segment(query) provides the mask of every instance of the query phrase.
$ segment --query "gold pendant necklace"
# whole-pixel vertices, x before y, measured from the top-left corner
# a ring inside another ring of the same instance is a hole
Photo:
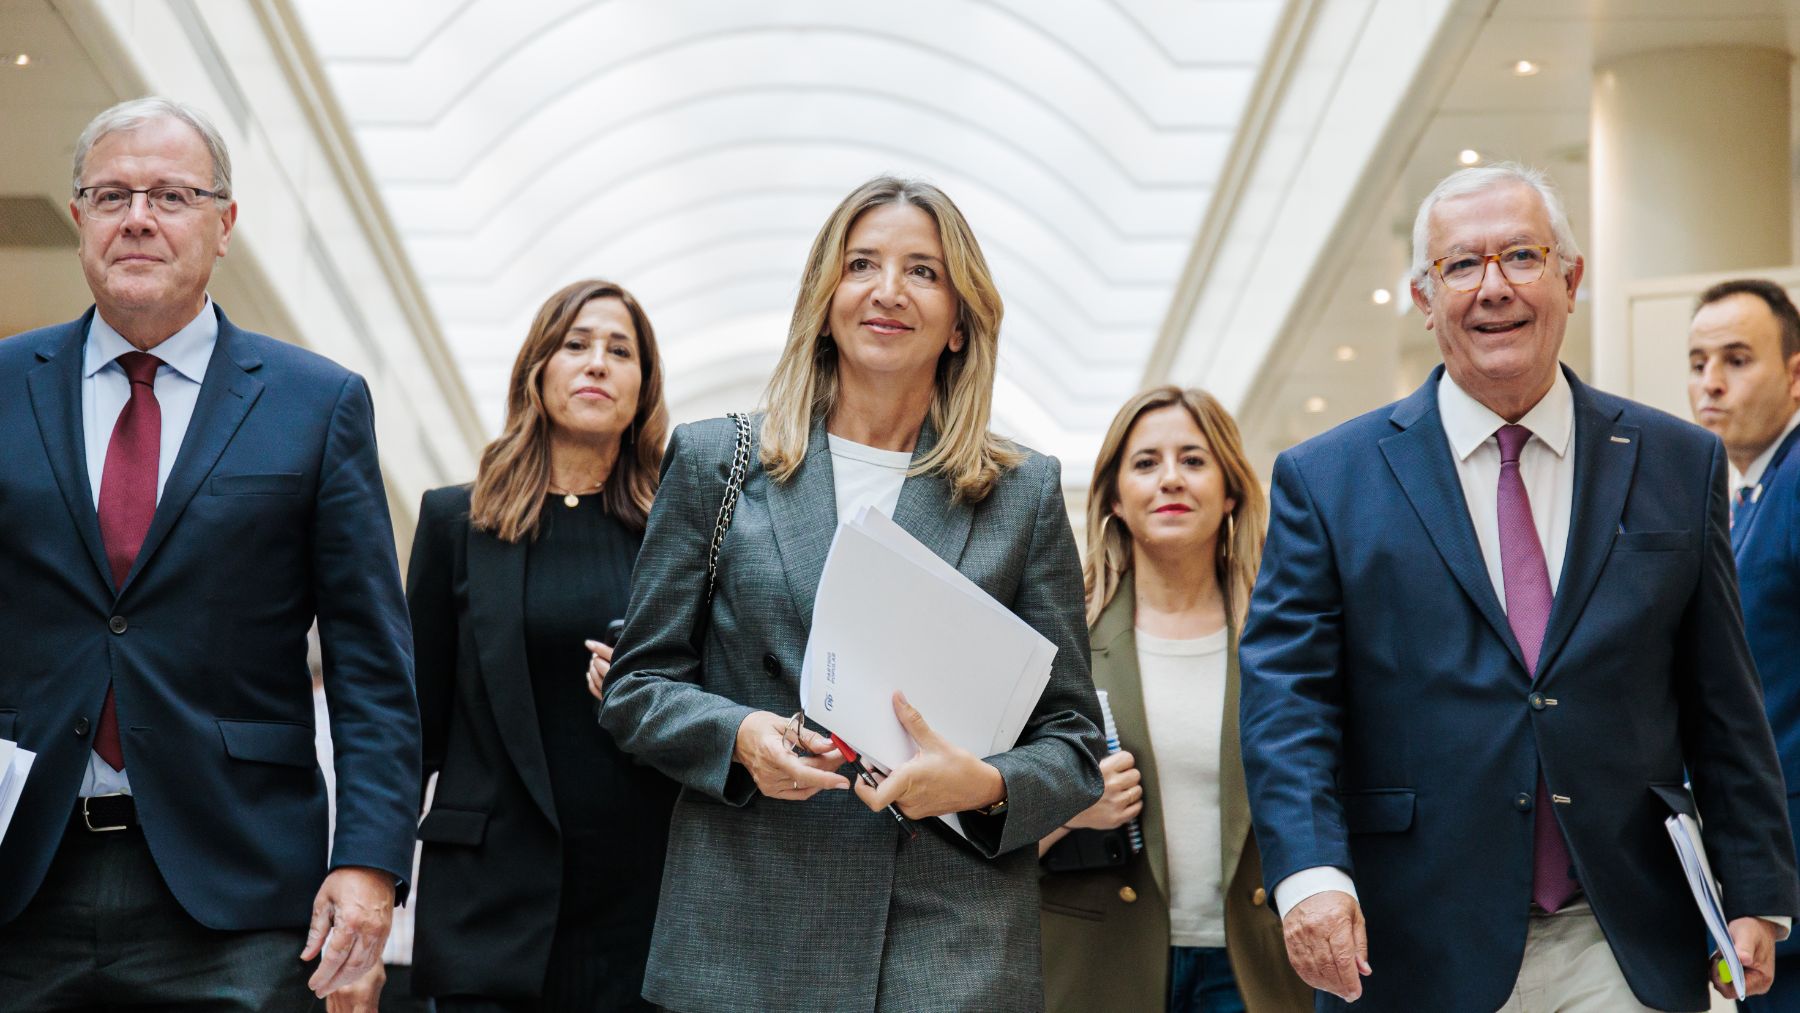
[[[586,489],[577,491],[573,490],[563,490],[558,488],[553,484],[548,484],[549,491],[554,494],[562,494],[564,506],[572,509],[580,506],[580,496],[599,492],[604,486],[606,480],[602,481]]]

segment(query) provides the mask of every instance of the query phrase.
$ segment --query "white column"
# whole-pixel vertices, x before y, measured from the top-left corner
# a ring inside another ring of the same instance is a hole
[[[1591,171],[1593,231],[1584,286],[1592,297],[1594,380],[1601,388],[1632,396],[1635,356],[1640,372],[1667,357],[1670,369],[1680,369],[1680,346],[1670,348],[1671,335],[1630,337],[1625,289],[1642,279],[1790,264],[1790,55],[1770,48],[1718,46],[1639,52],[1597,66],[1592,100]]]

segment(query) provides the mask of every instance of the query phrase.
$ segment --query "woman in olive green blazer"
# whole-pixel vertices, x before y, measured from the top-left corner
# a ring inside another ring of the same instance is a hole
[[[1136,762],[1109,761],[1106,797],[1070,823],[1099,830],[1135,815],[1140,820],[1144,849],[1121,867],[1043,874],[1040,881],[1045,998],[1050,1011],[1238,1010],[1228,983],[1213,982],[1199,998],[1192,973],[1177,976],[1187,993],[1170,996],[1172,952],[1191,960],[1196,949],[1171,950],[1169,833],[1165,818],[1139,664],[1138,626],[1163,638],[1226,635],[1223,689],[1219,719],[1217,852],[1230,978],[1249,1013],[1312,1010],[1314,993],[1290,970],[1279,920],[1264,891],[1239,752],[1236,634],[1259,561],[1266,506],[1231,417],[1207,394],[1163,386],[1140,394],[1121,409],[1101,448],[1089,496],[1087,574],[1093,683],[1108,695],[1121,746]],[[1142,581],[1152,600],[1140,611],[1138,589]],[[1046,852],[1067,833],[1059,829],[1039,849]]]

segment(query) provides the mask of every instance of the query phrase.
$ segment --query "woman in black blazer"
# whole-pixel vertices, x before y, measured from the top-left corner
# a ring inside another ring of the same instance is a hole
[[[426,775],[439,774],[434,799],[418,831],[424,850],[418,888],[413,988],[448,1013],[470,1011],[647,1009],[640,996],[676,785],[621,753],[599,725],[581,673],[591,660],[601,669],[611,653],[592,641],[626,611],[632,570],[657,482],[667,420],[652,326],[634,297],[618,285],[588,280],[565,287],[542,306],[513,367],[504,431],[484,452],[474,485],[436,489],[424,497],[408,575]]]

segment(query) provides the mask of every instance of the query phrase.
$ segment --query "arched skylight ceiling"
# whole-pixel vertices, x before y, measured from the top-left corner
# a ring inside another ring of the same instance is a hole
[[[923,0],[898,6],[807,0],[598,0],[591,2],[296,0],[483,416],[497,428],[509,365],[540,302],[563,283],[592,275],[618,280],[642,298],[663,344],[676,419],[753,405],[782,344],[808,242],[831,209],[854,186],[878,172],[922,176],[945,188],[973,223],[1006,302],[994,429],[1067,461],[1071,484],[1082,482],[1107,421],[1137,384],[1281,8],[1281,0]]]

